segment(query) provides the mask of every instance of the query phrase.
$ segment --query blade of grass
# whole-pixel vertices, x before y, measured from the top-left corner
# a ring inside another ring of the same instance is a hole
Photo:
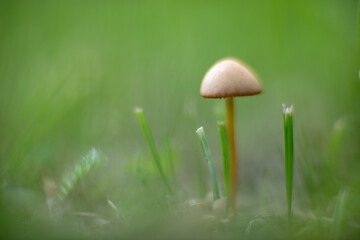
[[[162,167],[160,157],[153,138],[148,124],[145,117],[142,109],[136,107],[135,112],[138,118],[144,134],[147,142],[152,154],[153,158],[158,170],[164,184],[169,192],[170,193],[172,193],[172,190]]]
[[[284,132],[285,164],[286,186],[287,201],[288,215],[289,229],[291,229],[292,206],[292,196],[293,168],[293,106],[287,107],[283,104],[283,114]]]
[[[340,239],[340,235],[341,225],[342,221],[343,221],[346,204],[348,197],[348,190],[346,189],[338,193],[338,195],[336,201],[333,215],[333,219],[334,219],[331,233],[330,238],[331,239]]]
[[[336,180],[338,175],[339,160],[339,155],[341,142],[345,133],[347,123],[345,119],[343,118],[336,121],[333,127],[332,133],[331,133],[329,141],[327,148],[326,167],[327,173],[328,174],[327,179],[332,183],[327,185],[330,187],[328,188],[332,189],[336,189],[336,192],[338,192],[338,184]]]
[[[173,148],[172,148],[170,140],[168,136],[166,136],[166,146],[167,150],[168,166],[168,171],[171,177],[171,182],[176,185],[175,182],[176,184],[175,168],[174,163]]]
[[[206,190],[207,192],[206,185],[205,172],[200,152],[196,149],[195,152],[196,169],[197,177],[197,181],[198,193],[200,198],[204,198],[206,195]]]
[[[213,188],[213,195],[214,201],[219,199],[220,197],[219,190],[218,186],[217,179],[214,166],[211,152],[206,139],[205,133],[203,127],[200,127],[200,128],[196,130],[196,132],[198,136],[203,150],[208,163],[209,173],[211,180]]]
[[[229,190],[230,176],[229,157],[229,149],[228,136],[225,123],[223,122],[218,122],[218,124],[220,135],[222,145],[223,165],[223,174],[224,180],[223,178],[224,184],[224,196],[227,197],[229,196]]]

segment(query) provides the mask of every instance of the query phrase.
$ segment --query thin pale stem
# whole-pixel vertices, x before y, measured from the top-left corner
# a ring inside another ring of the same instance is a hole
[[[330,233],[329,239],[340,239],[341,227],[343,219],[344,221],[344,216],[346,209],[346,204],[348,200],[349,192],[348,188],[338,193],[338,195],[336,201],[333,215],[333,219],[334,219]]]
[[[143,131],[147,142],[151,151],[153,158],[158,169],[160,175],[169,193],[172,193],[172,190],[165,174],[162,167],[160,157],[157,149],[152,135],[148,124],[145,117],[142,109],[136,109],[135,112],[138,118]]]
[[[203,127],[200,127],[196,132],[198,136],[203,150],[208,164],[210,178],[212,183],[213,189],[213,197],[214,201],[218,200],[220,197],[218,185],[213,161],[211,152],[206,139],[205,133]]]
[[[226,120],[227,118],[226,124],[228,133],[229,141],[230,164],[230,205],[233,210],[237,209],[236,208],[237,183],[237,172],[236,155],[234,127],[234,115],[233,98],[229,97],[227,98],[226,99]]]
[[[175,171],[174,160],[173,155],[173,151],[169,137],[167,135],[166,140],[167,145],[168,159],[168,170],[170,174],[172,183],[174,183],[176,182]]]

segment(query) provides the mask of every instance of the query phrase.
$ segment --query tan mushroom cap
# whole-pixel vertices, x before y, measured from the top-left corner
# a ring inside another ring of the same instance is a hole
[[[200,93],[202,97],[207,98],[220,98],[240,96],[249,96],[258,94],[262,92],[261,86],[256,78],[253,73],[237,60],[232,58],[229,58],[218,61],[214,66],[209,69],[204,78],[201,85]]]

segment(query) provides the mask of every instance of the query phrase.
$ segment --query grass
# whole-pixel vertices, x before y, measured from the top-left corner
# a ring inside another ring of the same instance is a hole
[[[219,122],[218,125],[221,141],[222,150],[223,164],[223,176],[224,192],[224,196],[227,197],[229,196],[230,173],[230,171],[229,166],[230,168],[229,161],[229,148],[227,131],[224,122]]]
[[[341,233],[341,226],[343,222],[345,214],[346,208],[346,201],[347,203],[349,193],[348,190],[344,190],[340,192],[339,192],[338,196],[337,196],[334,210],[333,217],[333,224],[330,237],[332,239],[341,239],[340,235]]]
[[[57,195],[60,201],[64,200],[75,187],[78,182],[85,176],[97,165],[101,163],[105,159],[101,152],[100,154],[95,148],[93,148],[77,163],[76,163],[74,167],[67,171],[63,177],[61,183],[59,187],[60,191]]]
[[[170,184],[161,164],[161,160],[153,138],[150,129],[146,120],[142,109],[138,108],[136,108],[135,112],[139,120],[142,129],[144,133],[145,137],[150,149],[155,163],[163,182],[169,193],[172,193],[172,188],[171,190]]]
[[[293,124],[293,106],[287,107],[283,104],[283,114],[284,134],[284,138],[285,160],[285,165],[286,187],[286,192],[287,202],[288,216],[289,226],[291,226],[292,208],[292,203],[293,181],[293,163],[294,155]]]
[[[212,155],[206,139],[205,133],[203,127],[201,127],[197,129],[196,132],[199,138],[201,145],[202,148],[207,161],[209,171],[209,175],[211,180],[213,191],[213,200],[215,201],[219,199],[220,199],[220,195],[219,190],[218,183],[214,166]]]

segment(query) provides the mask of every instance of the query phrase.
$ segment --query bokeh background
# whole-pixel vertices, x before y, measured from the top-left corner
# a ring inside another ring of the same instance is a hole
[[[236,133],[239,156],[240,186],[239,204],[253,203],[259,208],[286,211],[283,157],[282,103],[294,104],[295,148],[294,205],[299,208],[316,210],[326,200],[331,201],[343,187],[360,188],[360,122],[360,82],[358,77],[357,0],[313,0],[291,1],[284,0],[220,1],[140,1],[0,1],[0,173],[2,206],[14,219],[14,225],[32,220],[35,210],[44,205],[43,181],[45,177],[58,182],[65,171],[92,147],[99,149],[107,158],[107,162],[83,182],[83,191],[72,197],[78,211],[101,211],[104,198],[114,198],[131,216],[146,203],[134,200],[140,185],[133,180],[132,163],[136,161],[151,164],[151,156],[133,110],[138,106],[144,109],[158,147],[165,150],[169,145],[176,162],[177,181],[187,197],[198,197],[196,160],[200,158],[206,168],[195,132],[198,127],[204,126],[216,163],[219,177],[221,174],[221,149],[216,122],[222,118],[225,100],[201,99],[199,92],[201,81],[208,68],[220,59],[229,56],[238,58],[247,63],[256,73],[263,87],[262,95],[236,99]],[[328,180],[324,168],[329,161],[333,163],[331,175],[338,184],[331,184]],[[338,128],[341,136],[334,151],[331,142]],[[360,213],[360,204],[353,203],[352,209]]]

